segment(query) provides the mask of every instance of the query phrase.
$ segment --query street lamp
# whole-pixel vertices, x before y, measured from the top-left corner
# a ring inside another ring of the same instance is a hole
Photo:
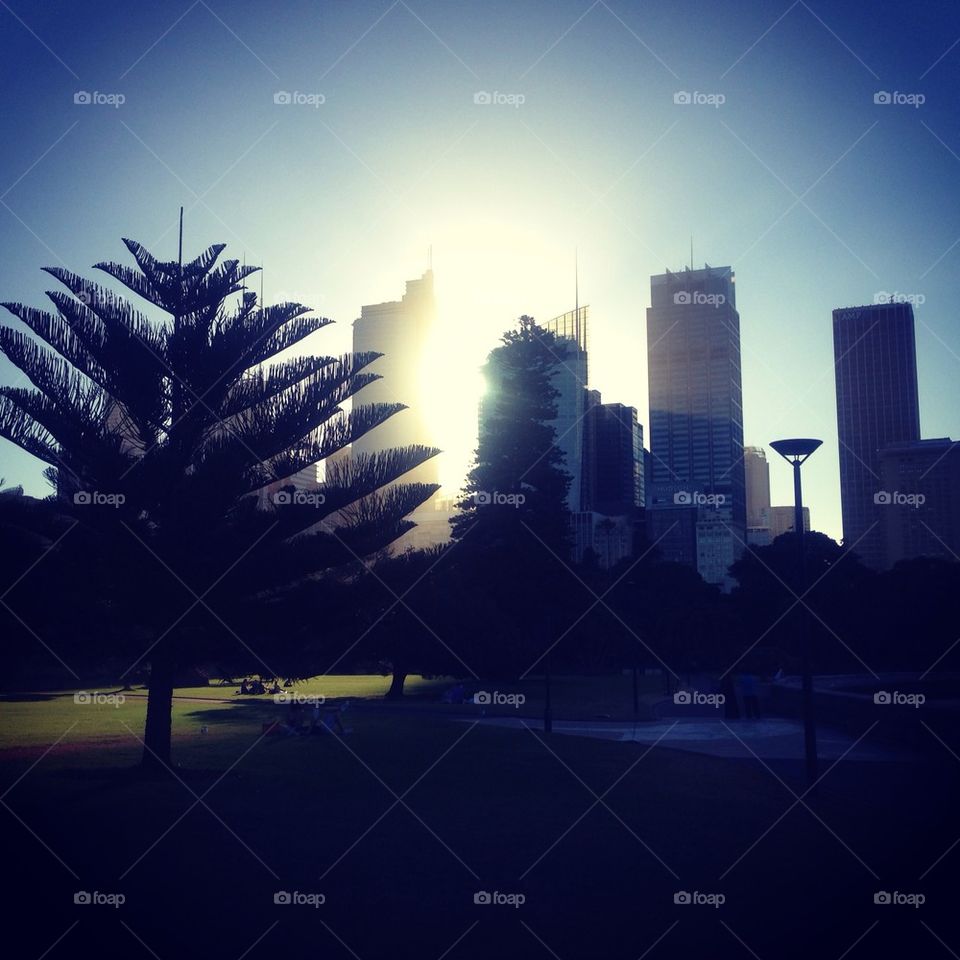
[[[798,554],[797,597],[802,597],[806,582],[805,565],[805,537],[801,481],[801,466],[823,442],[817,439],[785,439],[771,442],[770,446],[793,466],[794,482],[794,530],[797,534]],[[805,752],[808,787],[812,788],[817,778],[817,756],[816,733],[813,708],[813,693],[810,660],[810,643],[803,602],[801,600],[799,612],[799,632],[802,666],[802,707],[804,727]]]

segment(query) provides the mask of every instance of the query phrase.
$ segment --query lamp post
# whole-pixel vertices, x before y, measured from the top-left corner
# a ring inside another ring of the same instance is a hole
[[[823,442],[817,439],[788,439],[770,442],[771,447],[792,465],[794,482],[794,530],[797,536],[798,551],[797,597],[801,597],[806,584],[805,559],[805,536],[801,480],[801,466]],[[817,756],[816,733],[814,717],[809,633],[803,603],[800,601],[798,614],[802,669],[802,704],[807,782],[810,789],[817,780]]]
[[[544,731],[547,735],[552,733],[553,725],[551,697],[551,681],[549,652],[548,651],[545,661],[544,679],[545,685],[544,718]]]

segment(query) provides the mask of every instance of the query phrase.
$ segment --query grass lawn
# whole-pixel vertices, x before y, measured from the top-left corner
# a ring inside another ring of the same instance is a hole
[[[555,715],[569,718],[622,717],[633,716],[632,676],[627,675],[561,676],[552,678],[551,695]],[[329,700],[345,699],[379,699],[385,695],[390,685],[390,677],[378,675],[333,675],[310,678],[284,689],[304,695],[323,695]],[[491,711],[526,716],[542,716],[544,701],[544,682],[541,675],[515,681],[463,682],[468,697],[479,691],[523,697],[517,706],[494,706]],[[452,678],[425,678],[415,675],[407,678],[404,691],[411,704],[437,704],[442,693],[459,681]],[[663,679],[656,673],[638,676],[638,692],[642,711],[663,695]],[[234,699],[238,685],[178,688],[176,694],[181,697],[220,699]],[[271,702],[273,697],[266,694],[259,697],[235,699]]]
[[[143,957],[266,957],[293,950],[325,957],[449,957],[613,958],[662,957],[837,957],[869,930],[850,958],[887,956],[901,942],[919,947],[910,956],[949,956],[918,921],[922,920],[948,943],[960,944],[950,890],[958,854],[951,853],[921,881],[918,877],[957,838],[952,809],[960,767],[945,753],[945,763],[919,766],[841,762],[824,781],[812,814],[793,802],[799,770],[786,762],[768,770],[754,760],[733,761],[641,745],[466,725],[417,708],[386,713],[357,704],[349,737],[261,737],[262,720],[277,713],[273,704],[177,703],[174,716],[176,775],[145,780],[130,769],[139,757],[145,702],[131,699],[118,706],[75,704],[71,697],[0,702],[0,780],[4,789],[3,849],[17,873],[7,905],[10,916],[44,911],[43,925],[8,924],[9,955],[38,957],[62,935],[49,957],[74,956],[98,943]],[[928,901],[922,911],[873,905],[876,890],[924,891]],[[73,905],[79,890],[124,894],[123,906]],[[724,894],[722,907],[673,904],[676,891]],[[273,903],[277,891],[325,895],[322,906]],[[522,906],[474,904],[478,890],[525,897]],[[358,697],[358,678],[330,687]]]

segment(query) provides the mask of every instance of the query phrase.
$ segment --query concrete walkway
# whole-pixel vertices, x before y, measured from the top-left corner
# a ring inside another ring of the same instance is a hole
[[[804,757],[803,728],[799,721],[781,718],[769,718],[753,721],[678,717],[667,720],[647,722],[553,721],[554,734],[591,737],[626,742],[652,744],[709,755],[742,759],[757,756],[764,760],[800,760]],[[866,761],[908,761],[910,756],[875,744],[867,738],[856,745],[847,755],[847,759]],[[839,758],[856,741],[838,732],[822,728],[818,732],[818,754],[823,759]],[[476,721],[483,724],[519,729],[526,726],[535,731],[542,731],[542,720],[503,718],[486,718]]]

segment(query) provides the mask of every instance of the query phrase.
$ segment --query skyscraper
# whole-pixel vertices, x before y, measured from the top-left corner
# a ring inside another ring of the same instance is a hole
[[[582,508],[608,516],[630,515],[644,503],[643,429],[637,418],[636,408],[617,403],[601,403],[599,391],[589,391],[589,404],[585,421],[585,434]]]
[[[795,508],[791,506],[771,506],[769,510],[769,543],[783,534],[794,531],[795,523]],[[809,507],[803,506],[803,521],[805,533],[811,530],[810,522],[810,512]]]
[[[884,567],[891,567],[900,560],[926,556],[954,560],[960,555],[960,441],[941,438],[892,444],[883,448],[879,453],[881,488],[874,496],[880,519],[884,549]]]
[[[560,339],[561,349],[557,351],[557,361],[552,378],[552,383],[558,394],[556,398],[557,416],[551,423],[556,433],[556,444],[564,455],[566,471],[572,476],[567,499],[569,509],[574,512],[581,510],[582,498],[585,427],[584,423],[587,401],[588,354],[588,306],[579,307],[539,325]]]
[[[833,324],[843,536],[845,546],[852,547],[867,565],[879,570],[885,562],[881,515],[873,498],[881,487],[879,449],[889,444],[920,440],[920,432],[913,306],[905,301],[833,310]]]
[[[769,465],[763,447],[747,446],[744,450],[744,460],[746,495],[747,528],[765,526],[764,520],[771,505]]]
[[[402,300],[362,306],[360,317],[353,324],[353,352],[375,351],[383,354],[365,369],[382,377],[358,391],[356,403],[404,403],[407,407],[356,440],[351,447],[351,454],[372,453],[391,448],[417,444],[434,445],[426,427],[425,412],[426,400],[421,387],[425,344],[436,314],[432,271],[428,270],[419,280],[408,281]],[[419,525],[398,541],[399,549],[408,546],[426,547],[449,539],[449,528],[445,514],[441,517],[431,498],[410,516]],[[437,483],[439,470],[436,456],[401,477],[399,482]]]
[[[651,277],[651,306],[647,312],[647,344],[649,384],[651,482],[646,498],[650,539],[657,543],[665,558],[695,565],[706,581],[730,586],[727,569],[742,551],[746,529],[746,500],[744,467],[739,315],[736,309],[734,273],[730,267],[705,268]]]

